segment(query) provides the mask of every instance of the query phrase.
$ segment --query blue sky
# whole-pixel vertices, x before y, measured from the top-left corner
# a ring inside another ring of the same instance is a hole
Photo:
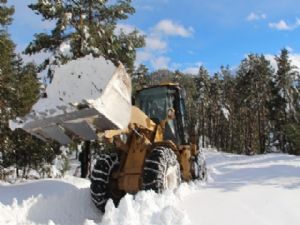
[[[144,63],[152,70],[166,68],[173,70],[177,69],[188,72],[196,73],[200,65],[204,65],[212,72],[217,71],[221,65],[229,65],[234,68],[239,64],[246,54],[251,53],[265,54],[270,57],[274,54],[278,54],[281,48],[285,47],[290,50],[292,58],[296,64],[300,61],[300,28],[300,0],[253,0],[249,1],[241,0],[184,0],[133,0],[133,4],[137,12],[127,20],[120,23],[119,27],[125,30],[130,30],[135,27],[147,36],[146,47],[138,51],[137,63]],[[42,22],[39,17],[25,6],[35,0],[9,0],[10,4],[16,5],[15,21],[9,29],[13,39],[17,44],[17,50],[22,51],[33,38],[33,34],[51,28],[52,24],[48,22]],[[37,62],[41,56],[34,57]],[[30,60],[26,56],[24,60]]]

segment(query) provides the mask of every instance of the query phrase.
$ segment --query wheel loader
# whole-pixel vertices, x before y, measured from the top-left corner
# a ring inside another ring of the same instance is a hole
[[[131,92],[131,80],[122,64],[117,67],[103,58],[94,59],[91,55],[69,63],[56,69],[52,83],[47,88],[47,98],[39,100],[33,107],[31,112],[24,118],[11,121],[11,129],[21,128],[41,139],[48,141],[55,141],[64,145],[76,140],[94,140],[99,139],[109,146],[109,151],[105,151],[98,156],[91,173],[91,184],[90,188],[92,200],[98,209],[104,211],[107,200],[111,197],[116,204],[127,193],[134,194],[141,190],[153,190],[160,193],[167,189],[174,189],[183,181],[187,182],[196,179],[206,179],[206,167],[204,158],[198,148],[196,135],[188,133],[185,110],[185,92],[180,85],[173,83],[164,83],[138,90],[132,99]]]

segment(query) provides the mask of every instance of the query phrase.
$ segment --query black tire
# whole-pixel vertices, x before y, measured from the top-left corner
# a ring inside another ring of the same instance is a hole
[[[191,158],[191,169],[192,179],[196,180],[200,180],[207,181],[207,168],[205,159],[201,153],[200,152],[193,156]]]
[[[167,189],[171,189],[175,188],[180,185],[181,179],[180,166],[175,153],[171,149],[166,147],[158,146],[153,149],[146,158],[144,166],[143,181],[143,190],[153,190],[160,193]]]
[[[114,199],[112,195],[113,187],[112,188],[113,183],[112,172],[116,170],[117,169],[119,165],[119,161],[118,156],[117,154],[101,154],[97,160],[92,171],[91,178],[91,183],[90,187],[91,197],[93,202],[97,208],[104,212],[105,208],[105,206],[109,198],[113,198],[114,202],[118,201],[119,200],[115,198]]]

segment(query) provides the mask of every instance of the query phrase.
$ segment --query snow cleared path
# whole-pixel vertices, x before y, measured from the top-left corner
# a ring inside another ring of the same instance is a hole
[[[43,224],[52,225],[56,224],[67,225],[92,225],[96,224],[105,225],[162,225],[166,224],[173,225],[255,225],[300,225],[300,157],[280,154],[269,154],[257,156],[242,156],[210,151],[205,151],[210,176],[207,183],[198,182],[184,183],[176,191],[167,191],[163,194],[157,194],[151,191],[143,191],[134,196],[128,194],[122,199],[118,208],[114,207],[110,200],[106,207],[106,212],[103,216],[92,204],[89,193],[89,180],[68,176],[63,179],[52,179],[33,181],[15,185],[0,183],[0,224],[17,225],[30,225]]]

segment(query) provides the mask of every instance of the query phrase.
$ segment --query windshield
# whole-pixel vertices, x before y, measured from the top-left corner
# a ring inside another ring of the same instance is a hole
[[[139,92],[136,98],[136,105],[148,116],[155,122],[157,123],[162,120],[166,119],[167,115],[167,109],[172,108],[173,108],[173,104],[174,98],[173,93],[175,92],[172,90],[168,90],[167,88],[163,87],[158,87],[156,88],[152,88],[143,90]]]

